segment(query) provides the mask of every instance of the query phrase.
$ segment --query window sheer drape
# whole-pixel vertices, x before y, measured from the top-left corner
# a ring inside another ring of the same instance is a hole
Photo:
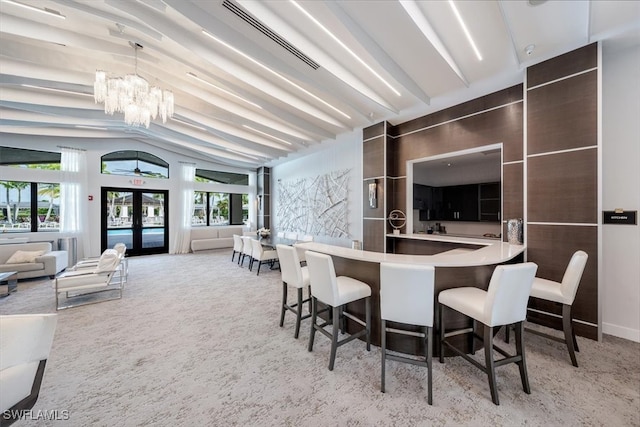
[[[88,217],[87,198],[88,175],[86,166],[87,162],[86,157],[86,152],[83,150],[65,147],[62,147],[61,158],[60,212],[60,231],[63,236],[68,237],[76,237],[81,245],[82,251],[90,247],[87,218]]]
[[[173,247],[171,248],[170,253],[177,254],[184,253],[188,253],[190,249],[190,243],[191,223],[194,205],[194,192],[195,172],[196,168],[194,164],[183,163],[181,170],[181,178],[179,182],[179,196],[180,216]]]

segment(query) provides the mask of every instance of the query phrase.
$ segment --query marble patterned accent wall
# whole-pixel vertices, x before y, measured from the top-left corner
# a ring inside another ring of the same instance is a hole
[[[279,219],[279,230],[300,232],[316,236],[326,236],[336,238],[350,238],[348,217],[349,169],[343,169],[307,178],[301,178],[290,180],[278,180],[279,202],[276,214]]]

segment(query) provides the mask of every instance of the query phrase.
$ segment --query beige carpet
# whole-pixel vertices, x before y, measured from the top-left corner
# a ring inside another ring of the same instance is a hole
[[[387,370],[387,394],[379,392],[380,352],[377,346],[367,353],[363,342],[356,341],[339,348],[334,372],[328,371],[329,341],[318,333],[313,353],[307,351],[309,320],[303,323],[299,340],[293,338],[294,319],[289,312],[284,328],[278,327],[281,289],[279,272],[266,269],[259,276],[230,262],[230,250],[183,255],[166,255],[131,258],[130,277],[123,299],[61,311],[57,329],[40,396],[34,410],[68,411],[69,421],[18,421],[15,426],[47,425],[82,426],[231,426],[338,426],[408,426],[459,425],[480,426],[549,425],[640,426],[640,344],[608,336],[600,343],[578,337],[580,369],[572,367],[563,345],[531,334],[526,336],[527,359],[532,395],[523,393],[516,365],[500,367],[497,376],[501,406],[492,405],[485,375],[460,358],[447,358],[445,365],[434,361],[434,406],[426,405],[426,372],[423,368],[389,362]],[[49,281],[19,282],[18,292],[0,301],[0,314],[55,312],[54,297]]]

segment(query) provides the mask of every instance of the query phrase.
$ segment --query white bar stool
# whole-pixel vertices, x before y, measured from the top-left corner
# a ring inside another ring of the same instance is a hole
[[[319,331],[331,340],[331,350],[329,366],[329,370],[333,370],[337,347],[363,336],[366,336],[366,349],[370,352],[371,308],[371,289],[367,284],[355,279],[344,276],[336,276],[334,265],[331,256],[310,251],[306,251],[306,256],[309,273],[312,302],[312,321],[309,342],[308,351],[313,351],[315,332]],[[364,329],[342,340],[338,340],[339,324],[344,321],[345,316],[365,327]],[[344,305],[361,299],[365,299],[365,322],[349,313],[344,311]],[[331,307],[330,316],[330,322],[316,323],[319,301]],[[322,328],[330,324],[333,328],[331,333]]]
[[[381,348],[382,352],[381,371],[381,392],[385,392],[385,376],[386,360],[390,360],[427,367],[428,373],[428,403],[432,406],[432,333],[434,313],[434,283],[435,269],[431,266],[387,263],[380,263],[380,299],[381,321]],[[387,333],[393,333],[420,337],[424,346],[425,360],[418,360],[398,355],[387,354],[386,347]],[[419,332],[387,327],[387,321],[397,322],[403,324],[420,326],[423,331]]]
[[[487,374],[493,403],[499,406],[499,401],[494,368],[509,363],[516,363],[519,369],[524,392],[530,395],[530,387],[527,374],[523,338],[523,323],[526,318],[527,303],[537,268],[536,263],[527,263],[497,266],[492,275],[487,291],[474,287],[462,287],[445,290],[439,293],[439,322],[441,346],[440,353],[440,362],[444,364],[444,345]],[[451,344],[446,338],[470,332],[484,343],[485,362],[484,366]],[[446,332],[443,313],[446,306],[473,319],[475,325],[477,321],[483,324],[484,337],[475,334],[475,327]],[[515,324],[516,338],[516,355],[511,355],[493,344],[494,328]],[[503,355],[503,359],[494,361],[493,350]]]
[[[531,297],[539,298],[557,303],[562,304],[562,316],[564,339],[535,330],[527,328],[526,331],[566,344],[568,349],[571,361],[574,367],[578,367],[575,351],[579,351],[575,334],[572,325],[572,306],[587,262],[588,256],[586,252],[579,250],[574,253],[567,267],[561,283],[537,277],[534,279],[531,291]]]
[[[303,299],[303,291],[309,288],[309,273],[307,267],[301,267],[297,251],[294,247],[277,243],[276,249],[279,260],[282,278],[283,289],[280,322],[280,327],[283,327],[286,311],[288,310],[296,315],[296,320],[294,338],[298,339],[301,320],[309,318],[311,314],[302,315],[302,308],[305,301],[311,303],[311,298]],[[288,286],[296,287],[297,293],[297,302],[293,304],[289,305],[287,301]]]

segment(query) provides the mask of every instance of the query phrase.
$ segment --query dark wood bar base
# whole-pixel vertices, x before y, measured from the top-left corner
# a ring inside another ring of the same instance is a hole
[[[380,346],[380,300],[379,296],[380,288],[380,273],[379,263],[344,258],[333,255],[334,264],[337,275],[345,275],[367,283],[371,287],[372,293],[371,300],[372,318],[371,344]],[[495,264],[469,267],[435,267],[435,301],[439,292],[448,288],[471,286],[487,289]],[[420,338],[393,334],[387,338],[387,349],[408,354],[423,355]],[[445,321],[447,325],[456,328],[472,327],[472,321],[459,314],[450,312],[446,314]],[[474,351],[481,347],[481,343],[471,340],[464,336],[460,336],[452,340],[457,347],[469,352]],[[365,307],[363,301],[358,301],[347,306],[347,310],[359,318],[365,318]],[[360,325],[347,319],[346,332],[352,333],[361,329]],[[437,337],[439,333],[438,316],[438,308],[436,303],[433,336]],[[439,356],[441,350],[439,341],[434,340],[433,357]],[[507,262],[512,263],[523,262],[523,254]],[[456,355],[450,350],[446,349],[444,353],[446,357]],[[388,327],[399,327],[392,322],[388,322]],[[418,326],[408,330],[419,331]],[[481,325],[477,332],[483,334]],[[400,325],[402,329],[407,325]]]

